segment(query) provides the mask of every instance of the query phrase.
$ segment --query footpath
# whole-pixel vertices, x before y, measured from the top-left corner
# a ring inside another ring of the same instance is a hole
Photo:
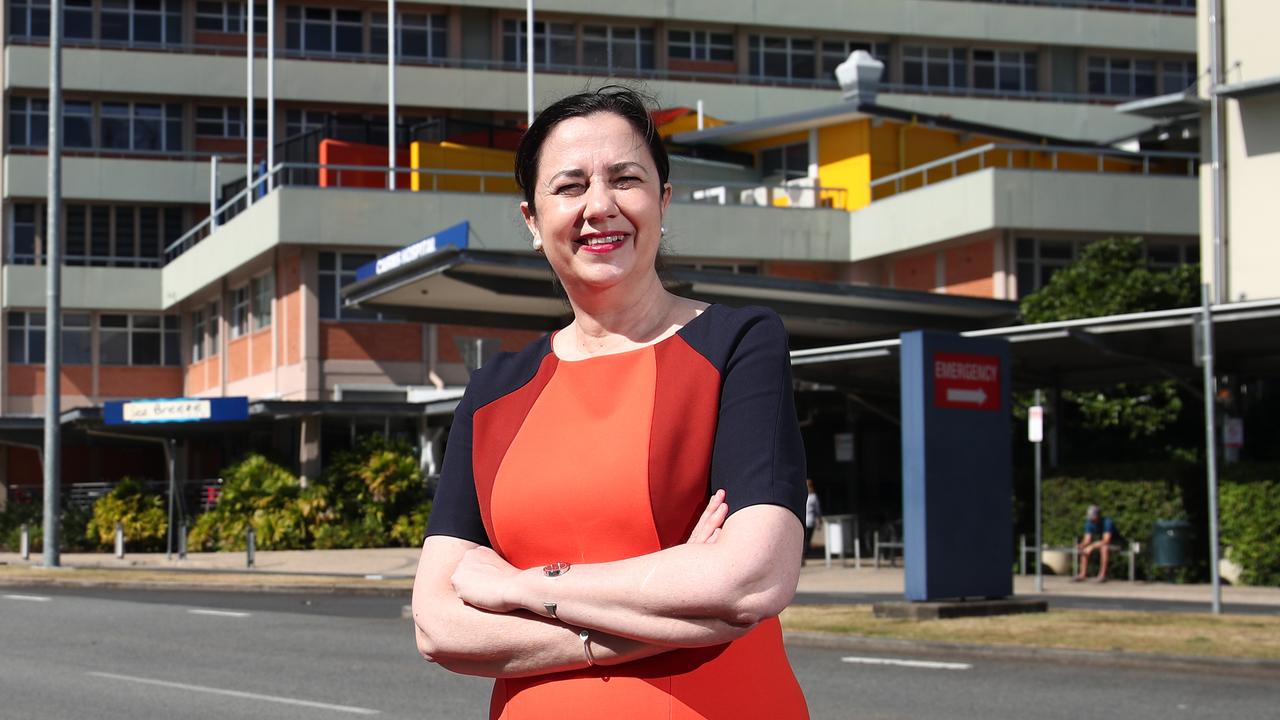
[[[310,593],[344,593],[401,598],[407,605],[420,549],[412,548],[347,550],[258,551],[252,568],[247,568],[245,553],[191,553],[184,559],[166,559],[165,553],[130,553],[120,560],[109,554],[63,553],[60,568],[44,569],[39,554],[25,561],[17,553],[0,553],[0,589],[48,587]],[[936,655],[977,655],[1015,660],[1080,661],[1170,669],[1215,669],[1219,672],[1259,672],[1280,677],[1280,661],[1112,653],[992,644],[953,643],[797,632],[787,632],[787,643],[855,651]],[[1211,593],[1209,586],[1148,582],[1073,583],[1066,577],[1045,576],[1043,593],[1036,593],[1034,576],[1014,576],[1015,595],[1048,600],[1051,608],[1092,609],[1209,613]],[[905,585],[902,567],[860,567],[810,560],[801,573],[796,603],[857,606],[885,599],[901,599]],[[1280,616],[1280,588],[1223,586],[1221,599],[1227,611]]]

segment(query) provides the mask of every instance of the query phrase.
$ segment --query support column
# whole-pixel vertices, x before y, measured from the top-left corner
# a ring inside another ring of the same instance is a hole
[[[299,457],[300,477],[301,486],[305,488],[312,481],[318,481],[322,470],[321,461],[321,415],[309,415],[301,418],[299,426],[300,432]]]
[[[439,473],[442,460],[442,449],[443,427],[431,427],[427,416],[421,416],[418,420],[419,466],[425,480]]]

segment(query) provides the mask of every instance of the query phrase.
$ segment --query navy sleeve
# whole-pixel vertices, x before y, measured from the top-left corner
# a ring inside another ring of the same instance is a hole
[[[441,475],[429,517],[426,532],[426,536],[441,535],[450,536],[487,546],[492,546],[482,521],[472,469],[472,432],[474,408],[474,398],[480,384],[476,381],[481,373],[477,372],[454,413],[454,419],[449,435]]]
[[[749,505],[774,504],[792,510],[803,526],[806,500],[806,459],[796,412],[786,331],[779,317],[771,311],[755,308],[732,336],[732,347],[723,368],[720,404],[710,470],[711,489],[725,488],[731,513]]]

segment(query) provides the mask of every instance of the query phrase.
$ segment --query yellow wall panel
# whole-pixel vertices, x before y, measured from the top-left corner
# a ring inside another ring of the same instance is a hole
[[[460,192],[516,193],[518,189],[512,176],[514,153],[506,150],[469,146],[446,142],[434,143],[417,141],[411,143],[410,152],[411,167],[415,170],[428,169],[479,171],[485,173],[483,177],[422,172],[414,172],[411,177],[411,190],[416,191],[434,190]]]

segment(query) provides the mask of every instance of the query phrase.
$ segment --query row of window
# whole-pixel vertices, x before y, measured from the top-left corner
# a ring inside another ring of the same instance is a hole
[[[273,274],[268,273],[251,279],[249,283],[231,291],[229,299],[228,336],[234,339],[271,326],[275,291]],[[220,302],[214,301],[208,305],[191,312],[192,334],[190,338],[191,361],[195,362],[219,354]]]
[[[1018,297],[1024,297],[1046,285],[1055,273],[1073,263],[1089,240],[1085,239],[1051,239],[1022,237],[1016,240],[1015,248]],[[1144,246],[1147,263],[1153,270],[1167,271],[1179,265],[1199,262],[1199,246],[1195,244],[1175,244],[1149,241]]]
[[[99,149],[129,151],[177,152],[183,150],[183,108],[181,104],[136,102],[66,100],[64,104],[63,143],[67,149]],[[9,146],[14,147],[45,147],[48,139],[48,99],[14,96],[9,99]]]
[[[172,45],[182,43],[182,0],[95,0],[63,0],[64,39],[72,40],[96,40],[134,45]],[[47,38],[49,34],[50,0],[10,0],[9,5],[9,37],[28,39]]]
[[[183,208],[179,207],[68,203],[64,205],[62,218],[63,238],[63,261],[68,266],[159,267],[164,246],[181,236],[187,226]],[[47,206],[34,203],[14,203],[9,218],[9,246],[6,250],[6,262],[17,264],[33,264],[44,261],[46,250],[44,243]]]
[[[97,362],[101,365],[126,366],[180,366],[180,319],[174,315],[63,313],[62,318],[62,363],[72,365],[88,365],[93,363],[94,333],[96,328]],[[46,316],[43,312],[9,311],[7,315],[7,331],[8,363],[39,364],[45,362]]]

